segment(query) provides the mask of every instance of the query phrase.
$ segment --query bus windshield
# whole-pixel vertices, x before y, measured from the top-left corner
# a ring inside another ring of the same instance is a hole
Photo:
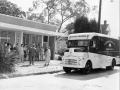
[[[89,42],[89,40],[68,40],[68,48],[75,47],[88,46]]]

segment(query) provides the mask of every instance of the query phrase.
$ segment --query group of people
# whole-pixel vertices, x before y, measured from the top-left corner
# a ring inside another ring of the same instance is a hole
[[[11,52],[15,50],[15,47],[9,43],[5,42],[3,46],[3,50],[4,48],[3,52],[5,53],[5,56],[9,54]]]
[[[33,44],[28,47],[28,45],[26,44],[21,44],[20,47],[18,43],[17,42],[16,46],[14,46],[8,43],[5,43],[4,46],[5,52],[7,56],[7,53],[11,52],[9,51],[14,51],[18,54],[20,58],[20,62],[22,62],[22,63],[28,59],[29,60],[29,64],[32,65],[34,65],[34,62],[37,58],[38,61],[42,61],[45,60],[45,62],[44,66],[48,66],[50,61],[51,54],[50,47],[48,46],[45,48],[38,46],[40,45],[35,46],[35,44]]]

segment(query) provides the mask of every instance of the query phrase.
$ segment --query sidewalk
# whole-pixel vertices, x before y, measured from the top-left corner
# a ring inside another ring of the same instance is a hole
[[[61,61],[55,60],[51,60],[49,66],[44,66],[45,61],[35,61],[34,65],[29,65],[29,62],[27,61],[23,63],[18,63],[20,64],[16,65],[16,69],[17,71],[13,73],[9,74],[11,73],[4,74],[0,74],[0,79],[5,78],[10,78],[23,76],[36,75],[42,74],[53,73],[59,72],[63,71],[63,70],[60,64],[61,64]]]

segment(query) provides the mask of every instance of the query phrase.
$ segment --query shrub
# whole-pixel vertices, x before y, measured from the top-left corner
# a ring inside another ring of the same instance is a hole
[[[15,72],[15,65],[17,62],[17,56],[16,58],[17,54],[15,52],[11,52],[6,56],[2,54],[4,53],[0,53],[0,72],[4,73],[5,71],[5,73],[8,72]]]
[[[63,49],[59,49],[58,52],[59,55],[63,56],[65,51],[64,47]]]
[[[0,72],[2,73],[6,72],[4,73],[9,72],[14,72],[15,70],[15,64],[16,64],[18,60],[17,61],[18,56],[16,52],[15,54],[15,50],[14,52],[13,50],[6,55],[4,52],[4,48],[2,44],[0,42]]]
[[[62,60],[62,56],[58,56],[58,60]]]
[[[62,56],[63,56],[66,49],[64,48],[60,49],[58,51],[59,56],[58,56],[57,60],[62,60]]]

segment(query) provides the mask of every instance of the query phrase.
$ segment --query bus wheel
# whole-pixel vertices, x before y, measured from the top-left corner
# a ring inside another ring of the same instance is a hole
[[[107,66],[106,69],[111,70],[113,70],[116,63],[115,60],[112,60],[112,62],[111,66]]]
[[[89,61],[88,60],[85,66],[86,67],[82,69],[83,74],[89,74],[91,72],[92,68],[92,63]]]
[[[63,67],[63,69],[66,73],[70,73],[71,72],[71,68]]]

